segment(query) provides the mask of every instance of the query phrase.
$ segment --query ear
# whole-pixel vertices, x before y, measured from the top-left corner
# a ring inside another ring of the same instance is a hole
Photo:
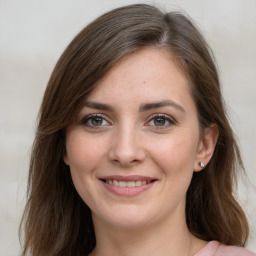
[[[67,153],[66,144],[66,128],[64,129],[63,127],[62,132],[63,137],[63,141],[64,145],[63,148],[62,152],[63,150],[62,156],[63,154],[63,160],[66,165],[69,166],[69,158]]]
[[[65,153],[63,157],[64,162],[68,167],[69,165],[69,159],[67,153]]]
[[[219,131],[218,132],[218,127],[216,124],[212,124],[208,127],[206,127],[199,141],[196,158],[195,160],[194,167],[194,171],[196,172],[201,171],[204,167],[199,165],[200,161],[201,162],[206,166],[209,162],[214,152],[215,147],[217,142]]]
[[[66,148],[62,151],[64,151],[63,154],[63,160],[66,165],[69,166],[69,159]]]

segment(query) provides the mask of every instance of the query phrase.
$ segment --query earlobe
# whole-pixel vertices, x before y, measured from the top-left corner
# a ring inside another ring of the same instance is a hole
[[[65,153],[64,157],[63,155],[63,160],[66,165],[69,166],[69,159],[67,153]]]
[[[215,124],[211,124],[210,126],[205,128],[204,132],[199,142],[197,154],[194,165],[194,171],[197,172],[202,170],[209,162],[214,152],[215,147],[218,139],[218,133],[219,135],[218,126]]]
[[[63,160],[66,165],[69,166],[69,158],[67,152],[66,145],[66,141],[63,149]]]

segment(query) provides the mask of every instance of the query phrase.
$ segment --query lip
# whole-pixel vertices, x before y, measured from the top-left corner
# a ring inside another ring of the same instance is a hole
[[[127,181],[140,181],[138,180],[145,181],[151,181],[156,180],[155,178],[151,177],[136,175],[123,176],[121,175],[112,175],[110,176],[106,176],[98,178],[101,180],[110,180]]]
[[[99,179],[107,190],[112,193],[119,196],[135,196],[149,189],[154,185],[157,180],[157,179],[151,177],[135,175],[125,176],[117,175],[114,175],[110,176],[106,176],[102,177]],[[147,181],[147,184],[142,185],[135,187],[122,187],[116,186],[106,183],[106,180],[113,180],[129,182],[130,181]]]

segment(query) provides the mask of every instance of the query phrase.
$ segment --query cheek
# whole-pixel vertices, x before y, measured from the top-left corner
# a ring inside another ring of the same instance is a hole
[[[70,167],[71,176],[75,187],[78,193],[86,204],[90,207],[93,201],[92,199],[94,194],[97,194],[93,185],[93,181],[96,179],[94,170],[98,167],[102,160],[103,149],[103,145],[99,144],[100,140],[96,139],[92,139],[89,135],[85,135],[83,131],[77,131],[75,130],[70,132],[67,136],[66,141],[66,151],[67,153],[66,158]]]
[[[70,165],[71,171],[78,171],[85,172],[93,170],[95,166],[99,163],[101,158],[104,153],[104,144],[101,139],[97,138],[92,138],[89,136],[82,133],[84,132],[71,132],[67,138],[66,143],[66,147],[68,164]]]
[[[197,136],[192,137],[188,134],[183,133],[181,136],[170,135],[168,138],[164,138],[160,141],[155,141],[152,154],[154,160],[167,176],[173,178],[173,176],[177,177],[181,177],[187,178],[186,173],[189,177],[193,174],[194,161],[196,156],[197,148]]]

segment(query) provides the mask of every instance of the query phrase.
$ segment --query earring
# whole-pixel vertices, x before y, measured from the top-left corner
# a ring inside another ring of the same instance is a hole
[[[200,161],[199,163],[198,161],[198,165],[202,168],[206,167],[205,166],[204,163]]]

